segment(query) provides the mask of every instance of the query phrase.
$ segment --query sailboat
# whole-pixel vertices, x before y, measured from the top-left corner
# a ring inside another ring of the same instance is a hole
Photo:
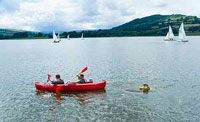
[[[83,33],[82,34],[81,39],[84,40]]]
[[[188,41],[186,37],[186,35],[184,29],[184,24],[182,23],[179,29],[179,41],[184,42],[188,42]]]
[[[70,40],[70,37],[68,33],[67,39]]]
[[[169,30],[164,40],[167,41],[175,41],[174,35],[172,30],[171,26],[169,26]]]
[[[56,34],[54,30],[53,31],[53,42],[55,43],[59,43],[61,40],[59,34],[56,36]]]

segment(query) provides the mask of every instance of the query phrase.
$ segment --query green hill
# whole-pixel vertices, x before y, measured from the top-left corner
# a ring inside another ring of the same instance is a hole
[[[40,32],[27,31],[23,30],[9,29],[0,29],[0,39],[10,39],[25,38],[45,38],[49,35],[45,34],[44,34]]]
[[[185,26],[185,30],[188,36],[189,35],[200,35],[200,18],[198,18],[195,16],[189,16],[177,14],[175,15],[154,15],[138,19],[136,19],[124,24],[117,27],[112,28],[111,30],[114,31],[124,33],[124,35],[139,36],[155,36],[166,35],[166,34],[168,30],[168,26],[171,25],[173,30],[176,36],[178,33],[178,29],[181,23],[183,22]]]
[[[133,36],[164,36],[167,34],[169,25],[171,25],[174,33],[177,36],[179,27],[181,24],[183,22],[185,26],[185,30],[187,35],[200,35],[200,18],[198,18],[195,16],[189,16],[177,14],[172,14],[174,15],[154,15],[142,18],[135,19],[129,22],[119,26],[110,29],[102,30],[90,31],[74,32],[76,31],[70,32],[66,32],[62,33],[61,37],[67,37],[68,33],[69,33],[71,37],[80,37],[82,32],[84,32],[84,36],[87,37],[114,37]]]

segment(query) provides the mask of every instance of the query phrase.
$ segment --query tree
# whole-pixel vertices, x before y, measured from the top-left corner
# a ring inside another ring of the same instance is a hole
[[[44,35],[40,32],[35,36],[40,37],[42,37]]]
[[[4,39],[6,38],[2,35],[4,34],[0,34],[0,39]]]
[[[15,33],[12,37],[13,38],[23,38],[28,37],[28,33],[26,32],[17,32],[19,33]]]

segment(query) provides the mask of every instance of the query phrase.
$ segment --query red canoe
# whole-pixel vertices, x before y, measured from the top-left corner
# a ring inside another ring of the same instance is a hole
[[[62,90],[58,90],[62,92],[69,91],[80,91],[95,90],[102,89],[106,86],[106,82],[104,79],[104,81],[96,83],[79,84],[66,84],[62,85],[58,84],[60,85],[43,84],[36,82],[35,85],[36,89],[39,90],[47,91],[56,92],[57,87],[58,88]]]

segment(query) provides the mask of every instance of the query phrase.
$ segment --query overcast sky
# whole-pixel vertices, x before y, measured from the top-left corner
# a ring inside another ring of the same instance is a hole
[[[88,29],[106,29],[114,27],[132,20],[138,18],[155,14],[181,14],[192,15],[200,17],[200,0],[0,0],[0,28],[8,28],[28,30],[37,31],[52,31],[52,29],[59,31],[66,31]]]

